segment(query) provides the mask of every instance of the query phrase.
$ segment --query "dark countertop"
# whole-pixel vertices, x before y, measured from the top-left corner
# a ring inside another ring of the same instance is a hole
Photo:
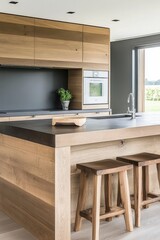
[[[66,111],[62,110],[36,110],[32,111],[34,110],[22,111],[0,111],[0,117],[6,117],[23,116],[28,116],[32,115],[30,116],[41,115],[51,115],[68,114],[75,114],[82,113],[103,112],[109,112],[112,110],[110,109],[90,109],[86,110],[70,110]]]
[[[154,135],[160,135],[160,114],[144,114],[134,119],[132,121],[130,117],[116,118],[107,119],[103,117],[95,118],[87,118],[86,124],[81,127],[73,126],[51,126],[51,120],[40,120],[28,121],[12,122],[0,123],[0,133],[31,141],[45,145],[55,147],[55,146],[72,145],[76,145],[85,143],[89,143],[105,141],[135,137],[140,137]]]

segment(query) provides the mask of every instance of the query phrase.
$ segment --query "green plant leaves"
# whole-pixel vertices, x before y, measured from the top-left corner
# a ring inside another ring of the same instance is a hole
[[[72,95],[70,91],[68,90],[63,89],[65,88],[60,88],[59,90],[58,88],[58,92],[57,90],[59,97],[60,95],[60,100],[63,101],[70,101],[68,100],[72,99]]]

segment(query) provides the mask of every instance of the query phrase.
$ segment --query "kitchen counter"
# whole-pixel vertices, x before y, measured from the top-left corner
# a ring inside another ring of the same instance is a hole
[[[79,172],[76,167],[77,163],[96,161],[111,158],[115,159],[118,156],[132,154],[146,151],[160,154],[159,146],[160,138],[160,114],[143,114],[132,120],[128,117],[117,116],[94,118],[88,118],[85,125],[81,127],[71,126],[51,126],[51,120],[40,120],[17,122],[0,123],[0,208],[13,219],[22,225],[40,240],[71,240],[71,223],[74,223],[79,184]],[[152,174],[151,185],[154,191],[157,186],[154,178],[156,174]],[[88,198],[88,207],[90,207],[92,200],[90,195]],[[113,188],[113,195],[116,196],[116,188]]]
[[[28,121],[14,122],[0,123],[0,132],[14,137],[20,138],[31,141],[37,143],[42,144],[53,147],[66,146],[76,145],[97,142],[101,142],[126,138],[140,137],[150,135],[155,135],[159,134],[160,122],[160,114],[141,114],[137,116],[134,120],[129,117],[121,117],[117,118],[103,117],[87,118],[86,124],[81,127],[73,126],[51,126],[51,120],[40,120]],[[91,138],[88,141],[88,136]]]

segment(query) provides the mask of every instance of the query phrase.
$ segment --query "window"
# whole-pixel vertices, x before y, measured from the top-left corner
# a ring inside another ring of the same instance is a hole
[[[138,111],[151,112],[160,111],[160,47],[147,47],[149,48],[144,48],[138,49]]]

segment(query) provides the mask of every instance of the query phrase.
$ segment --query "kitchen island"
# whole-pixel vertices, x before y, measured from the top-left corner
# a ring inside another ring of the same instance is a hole
[[[79,178],[79,173],[76,168],[77,163],[96,161],[108,158],[115,158],[118,156],[146,151],[160,154],[159,146],[160,140],[160,114],[144,114],[131,121],[130,117],[108,119],[104,118],[94,119],[87,119],[86,124],[81,127],[71,126],[51,126],[51,120],[41,120],[1,123],[0,130],[0,208],[7,214],[16,221],[21,224],[40,240],[71,240],[71,224],[74,223],[75,212],[78,194]],[[158,183],[156,184],[153,168],[152,181],[154,183],[153,190],[157,189]],[[114,197],[117,190],[113,191]]]

